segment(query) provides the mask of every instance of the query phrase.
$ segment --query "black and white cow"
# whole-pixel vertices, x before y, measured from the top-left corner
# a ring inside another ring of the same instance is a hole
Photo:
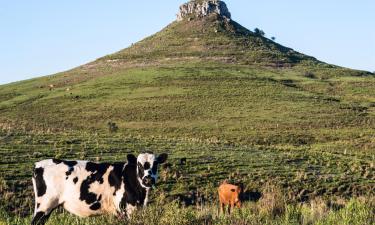
[[[164,163],[167,158],[167,154],[161,154],[157,156],[151,153],[143,153],[136,157],[130,153],[127,157],[128,163],[95,163],[87,161],[69,161],[54,159],[44,160],[36,163],[32,180],[35,194],[35,210],[33,219],[31,224],[44,224],[53,210],[59,206],[63,206],[68,211],[80,217],[85,217],[103,214],[111,214],[119,216],[125,215],[129,217],[137,206],[146,206],[150,189],[155,185],[157,178],[157,169],[158,165]]]

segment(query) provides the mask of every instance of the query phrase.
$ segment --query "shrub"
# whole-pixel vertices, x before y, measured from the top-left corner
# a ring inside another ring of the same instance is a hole
[[[311,79],[315,79],[316,78],[315,74],[309,71],[307,71],[304,73],[304,77],[311,78]]]
[[[110,133],[114,133],[118,131],[118,127],[116,123],[110,121],[110,122],[107,123],[108,129]]]
[[[262,30],[258,28],[255,28],[254,31],[255,34],[263,37],[265,36],[265,32]]]

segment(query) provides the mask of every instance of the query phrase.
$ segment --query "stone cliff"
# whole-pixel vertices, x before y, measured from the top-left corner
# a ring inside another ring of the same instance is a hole
[[[231,15],[226,5],[223,1],[217,0],[194,0],[180,6],[180,10],[178,14],[177,15],[177,21],[180,21],[186,18],[197,17],[201,18],[207,16],[211,14],[216,14],[222,17],[227,19],[231,19]]]

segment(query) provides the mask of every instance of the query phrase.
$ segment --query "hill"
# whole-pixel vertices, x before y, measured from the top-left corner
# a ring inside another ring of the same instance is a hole
[[[232,20],[215,13],[210,13],[202,18],[188,13],[179,21],[174,22],[161,31],[125,49],[69,71],[37,79],[2,86],[0,92],[0,121],[5,127],[17,123],[17,127],[59,130],[64,129],[97,129],[104,128],[109,120],[116,122],[120,125],[120,131],[156,133],[176,133],[174,129],[184,129],[183,136],[190,133],[189,129],[194,128],[197,134],[207,137],[216,135],[216,124],[220,123],[224,132],[237,123],[242,125],[241,132],[249,130],[248,126],[257,127],[257,123],[279,123],[279,127],[289,126],[296,127],[303,127],[298,117],[309,115],[307,119],[303,119],[303,123],[323,125],[317,117],[328,117],[325,123],[335,123],[329,120],[334,118],[341,127],[346,123],[339,121],[341,117],[355,116],[362,111],[372,111],[373,99],[373,75],[367,72],[351,70],[329,65],[280,45],[258,34],[253,33]],[[171,132],[160,132],[161,126]],[[266,118],[256,119],[259,114]],[[316,109],[323,112],[315,115]],[[284,118],[290,120],[286,126]]]
[[[259,190],[267,181],[279,184],[292,201],[306,201],[317,196],[329,196],[350,197],[373,193],[375,143],[374,139],[375,117],[375,74],[331,65],[279,44],[247,29],[231,19],[229,11],[222,1],[191,1],[181,7],[178,19],[159,32],[125,49],[68,71],[43,77],[0,86],[0,125],[1,129],[0,158],[0,179],[5,184],[2,190],[6,190],[10,209],[17,212],[31,206],[31,192],[29,179],[33,162],[46,157],[73,158],[114,161],[119,160],[128,152],[139,152],[149,148],[157,152],[168,151],[171,156],[170,160],[174,166],[166,182],[162,182],[161,191],[171,198],[185,197],[193,190],[204,190],[208,193],[215,193],[215,184],[226,178],[244,182],[249,190]],[[189,164],[184,167],[177,166],[180,157],[187,157]],[[172,175],[177,171],[184,173],[180,177]],[[21,203],[18,196],[23,196],[27,201]]]

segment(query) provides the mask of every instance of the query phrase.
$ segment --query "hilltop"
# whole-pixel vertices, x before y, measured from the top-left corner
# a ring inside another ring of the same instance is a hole
[[[205,61],[221,62],[240,65],[257,65],[281,67],[289,67],[300,63],[309,64],[319,64],[319,61],[312,57],[304,55],[268,39],[245,28],[231,19],[231,15],[224,2],[220,1],[191,1],[181,6],[176,21],[172,23],[159,32],[139,42],[128,48],[103,58],[100,60],[108,60],[132,62],[140,60],[143,62],[148,61],[148,63],[156,62],[164,64],[184,60],[190,61],[194,59]]]

